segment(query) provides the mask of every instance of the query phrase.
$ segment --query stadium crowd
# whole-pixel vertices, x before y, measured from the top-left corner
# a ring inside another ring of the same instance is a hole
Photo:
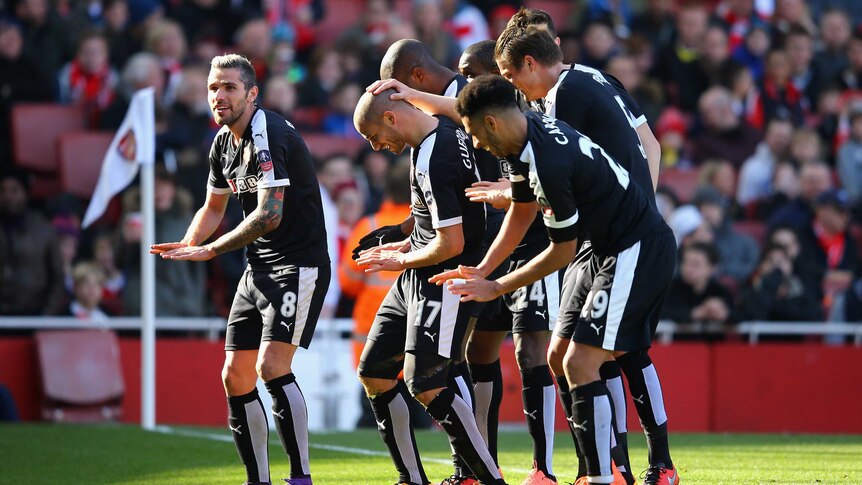
[[[324,147],[312,145],[328,217],[331,256],[342,268],[343,293],[331,286],[324,315],[349,317],[366,284],[388,288],[392,279],[358,282],[350,279],[352,243],[375,223],[367,215],[402,213],[406,202],[386,177],[399,162],[391,153],[371,151],[353,127],[352,113],[365,87],[377,79],[381,57],[394,41],[408,37],[421,40],[441,63],[456,70],[461,51],[475,42],[497,36],[518,5],[504,0],[357,0],[359,18],[343,18],[343,31],[331,32],[320,27],[347,3],[322,0],[261,1],[257,0],[1,0],[0,5],[0,301],[0,315],[71,315],[94,318],[138,314],[141,222],[136,189],[127,190],[96,225],[83,231],[79,224],[87,202],[61,191],[37,194],[30,190],[34,175],[15,166],[9,114],[16,103],[50,102],[82,105],[90,130],[117,130],[135,89],[154,86],[157,100],[156,240],[179,240],[205,196],[209,148],[216,130],[206,100],[206,78],[212,56],[237,51],[251,59],[262,88],[261,105],[282,114],[304,134],[324,133]],[[862,321],[862,47],[862,3],[851,0],[729,0],[696,2],[667,0],[545,0],[531,5],[553,11],[566,62],[578,62],[616,76],[640,105],[662,146],[662,174],[657,195],[660,211],[674,231],[680,250],[680,262],[663,317],[679,322],[800,321]],[[205,265],[157,261],[158,314],[168,316],[226,315],[245,263],[242,254],[225,254]],[[243,217],[234,203],[222,227],[231,228]]]

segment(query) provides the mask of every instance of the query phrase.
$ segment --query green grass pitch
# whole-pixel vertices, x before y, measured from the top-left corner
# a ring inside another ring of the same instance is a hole
[[[241,484],[245,478],[235,450],[225,429],[207,428],[160,428],[161,432],[149,432],[127,425],[85,425],[0,424],[0,483],[19,484],[181,484]],[[675,434],[671,438],[672,452],[684,484],[862,484],[862,436]],[[347,433],[315,434],[311,436],[311,465],[316,485],[392,485],[396,476],[381,440],[374,430]],[[526,432],[502,432],[500,438],[500,459],[506,479],[512,485],[520,485],[531,464],[531,444]],[[422,431],[417,437],[429,478],[438,481],[448,475],[448,443],[444,434],[438,431]],[[568,433],[557,433],[554,467],[561,484],[573,480],[576,460]],[[274,480],[289,473],[288,462],[273,431],[270,437],[271,468]],[[640,433],[630,433],[632,465],[637,472],[646,467],[646,443]]]

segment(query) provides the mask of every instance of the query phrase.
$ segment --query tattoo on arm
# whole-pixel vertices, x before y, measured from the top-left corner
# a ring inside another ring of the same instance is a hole
[[[266,189],[259,189],[258,207],[234,229],[221,237],[211,245],[211,249],[220,255],[247,246],[255,240],[278,227],[281,221],[283,211],[284,187],[275,187]]]

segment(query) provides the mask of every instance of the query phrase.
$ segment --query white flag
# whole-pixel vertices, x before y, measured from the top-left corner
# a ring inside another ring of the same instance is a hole
[[[137,91],[133,96],[125,117],[110,145],[104,159],[97,184],[81,225],[85,228],[101,217],[111,199],[130,184],[136,175],[140,164],[153,164],[155,160],[155,132],[154,89],[150,87]]]

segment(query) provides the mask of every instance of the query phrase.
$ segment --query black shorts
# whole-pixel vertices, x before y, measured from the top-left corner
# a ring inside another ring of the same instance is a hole
[[[492,319],[484,321],[480,319],[476,326],[477,330],[490,331],[510,331],[514,333],[521,333],[553,330],[558,317],[560,306],[560,295],[563,272],[559,271],[551,274],[513,292],[502,295],[503,305],[499,312]],[[528,263],[531,258],[511,260],[508,271],[509,273]]]
[[[228,319],[225,346],[225,350],[254,350],[260,348],[260,341],[277,341],[307,348],[311,341],[330,281],[330,266],[312,267],[289,266],[278,270],[259,270],[247,269],[239,282]]]
[[[635,351],[649,348],[651,343],[675,268],[676,258],[676,245],[672,232],[666,227],[660,227],[632,246],[613,256],[601,256],[594,254],[588,268],[590,287],[579,316],[572,341],[601,348],[611,351]]]
[[[570,340],[574,334],[582,307],[590,288],[589,267],[590,261],[593,255],[591,244],[589,240],[584,240],[581,244],[575,259],[565,270],[563,278],[561,298],[561,308],[555,328],[554,335],[566,340]]]
[[[398,277],[381,304],[370,330],[363,357],[373,361],[363,362],[365,369],[377,368],[377,361],[395,359],[406,352],[417,354],[430,354],[457,361],[461,359],[469,325],[480,309],[480,304],[473,302],[460,302],[460,296],[450,293],[448,289],[428,282],[428,278],[440,272],[439,267],[407,269]],[[374,374],[367,377],[382,377]]]

